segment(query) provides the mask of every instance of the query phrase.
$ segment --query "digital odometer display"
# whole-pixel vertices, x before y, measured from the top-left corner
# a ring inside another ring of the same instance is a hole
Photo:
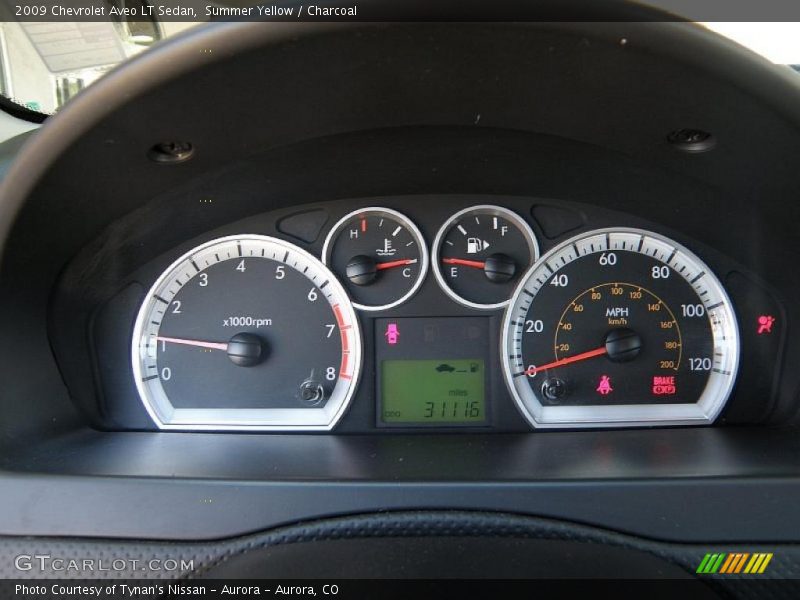
[[[382,362],[382,420],[387,423],[453,423],[481,423],[485,421],[485,365],[482,359],[460,359],[456,360],[387,360]]]
[[[445,317],[437,318],[375,319],[376,385],[378,401],[376,408],[377,425],[384,427],[458,427],[487,425],[489,418],[486,365],[490,364],[488,354],[490,345],[488,319],[484,317]]]

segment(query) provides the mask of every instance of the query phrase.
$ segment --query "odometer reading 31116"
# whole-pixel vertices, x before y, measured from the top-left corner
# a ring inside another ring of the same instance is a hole
[[[716,418],[732,390],[738,364],[738,330],[728,296],[709,268],[687,249],[660,235],[644,231],[620,228],[588,232],[565,242],[546,254],[523,278],[506,313],[504,327],[504,366],[507,382],[521,411],[535,427],[636,425],[710,423]]]

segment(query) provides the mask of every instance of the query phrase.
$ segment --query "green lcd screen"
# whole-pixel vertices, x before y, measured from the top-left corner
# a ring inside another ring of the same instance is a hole
[[[381,418],[384,423],[409,424],[450,424],[457,425],[480,424],[486,421],[485,400],[485,367],[483,359],[453,359],[449,360],[383,360],[381,364],[381,383],[382,401]]]

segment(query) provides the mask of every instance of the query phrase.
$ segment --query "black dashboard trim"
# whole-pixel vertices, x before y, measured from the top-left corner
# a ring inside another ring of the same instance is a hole
[[[800,487],[800,437],[796,428],[699,428],[679,429],[517,434],[342,436],[318,435],[240,435],[187,433],[83,432],[4,457],[3,493],[0,497],[0,535],[76,536],[180,540],[225,538],[312,518],[375,511],[433,508],[508,511],[575,521],[650,538],[675,541],[790,542],[800,530],[800,513],[795,509]],[[8,470],[21,465],[29,472]]]
[[[96,83],[32,136],[0,189],[0,235],[5,245],[13,228],[14,251],[3,254],[4,291],[2,311],[11,342],[0,375],[20,388],[3,400],[0,424],[0,532],[9,535],[174,539],[215,539],[325,515],[404,508],[457,507],[513,511],[573,519],[660,539],[704,541],[792,541],[800,530],[796,499],[800,494],[800,468],[796,427],[527,434],[519,451],[513,436],[495,437],[497,454],[473,435],[439,439],[412,435],[361,440],[356,437],[217,436],[95,431],[69,394],[52,356],[47,319],[54,282],[61,268],[105,230],[115,234],[112,224],[153,199],[185,191],[195,178],[204,186],[220,172],[220,155],[247,162],[260,153],[288,154],[287,148],[323,138],[346,141],[319,151],[322,156],[340,158],[360,148],[346,134],[362,131],[397,131],[409,125],[461,129],[483,134],[480,143],[450,154],[458,167],[467,168],[484,158],[488,140],[512,132],[532,138],[536,128],[517,113],[484,115],[478,128],[474,105],[397,116],[382,103],[365,116],[329,110],[338,118],[302,120],[274,134],[251,126],[234,138],[227,122],[213,122],[201,106],[162,104],[155,99],[162,87],[181,91],[205,67],[257,50],[285,50],[295,42],[345,32],[354,34],[346,40],[396,41],[413,30],[407,25],[304,25],[224,24],[170,40]],[[468,33],[453,25],[417,25],[421,37],[435,33],[484,55],[472,45],[478,32],[497,37],[497,48],[504,48],[512,32],[518,44],[538,38],[530,32],[563,34],[580,67],[598,39],[615,58],[631,52],[666,61],[674,78],[682,74],[713,89],[709,102],[679,115],[702,114],[730,127],[714,151],[694,157],[675,152],[660,138],[622,129],[630,120],[603,123],[594,131],[608,133],[600,139],[582,138],[573,130],[535,132],[637,160],[638,167],[657,165],[665,179],[697,184],[697,198],[713,198],[722,215],[751,208],[764,221],[785,229],[789,219],[767,218],[769,210],[793,208],[797,183],[796,130],[800,119],[799,84],[795,72],[770,65],[744,49],[689,24],[470,25]],[[206,139],[193,162],[152,172],[141,137],[179,135],[178,116],[186,114],[183,126]],[[398,171],[397,177],[414,183],[406,193],[430,193],[459,188],[426,166],[428,179],[414,179],[422,170]],[[606,109],[633,90],[606,87],[608,72],[590,68],[581,73],[605,92]],[[334,445],[366,462],[358,474],[359,461],[335,460],[312,469],[304,465]],[[473,463],[449,463],[424,452],[442,442],[473,456]],[[777,239],[787,241],[787,255],[796,232],[759,230],[753,244],[767,249]],[[58,229],[51,249],[30,246],[42,221]],[[98,175],[99,183],[87,191],[74,181],[76,163]],[[582,184],[587,195],[602,178],[593,173],[584,181],[573,170],[555,175]],[[628,178],[619,177],[616,201],[637,202]],[[637,76],[652,75],[653,89],[637,89],[642,99],[670,86],[644,68]],[[160,114],[146,129],[129,116],[137,110]],[[116,174],[125,165],[141,188],[121,187]],[[784,380],[783,397],[796,398],[796,372]],[[499,142],[492,159],[522,155]],[[224,128],[228,144],[215,144],[209,125]],[[645,113],[660,130],[673,107],[661,105],[660,121]],[[491,84],[479,105],[502,96]],[[782,274],[797,286],[796,273],[775,268],[773,280]],[[363,184],[358,193],[381,193],[378,183]],[[396,109],[397,98],[387,89],[381,100]],[[772,143],[753,154],[751,144],[771,138]],[[520,68],[531,68],[532,57],[520,54]],[[420,76],[418,93],[424,98],[430,87]],[[502,461],[516,451],[515,470]],[[615,42],[636,35],[623,51]],[[428,106],[421,101],[401,104],[403,108]],[[444,54],[438,64],[453,67]],[[713,104],[723,94],[730,103]],[[263,137],[245,138],[252,129]],[[534,185],[521,178],[519,187]]]

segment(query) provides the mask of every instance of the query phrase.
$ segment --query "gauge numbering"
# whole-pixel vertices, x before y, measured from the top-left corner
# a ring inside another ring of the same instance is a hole
[[[362,347],[358,322],[350,300],[333,274],[313,255],[281,239],[257,235],[238,235],[213,240],[194,248],[171,264],[150,288],[137,315],[132,342],[132,363],[136,386],[148,412],[159,428],[190,430],[326,430],[332,428],[345,412],[356,386],[361,367]]]
[[[735,382],[739,357],[739,334],[729,297],[708,266],[686,248],[658,234],[630,228],[613,228],[586,232],[564,242],[543,256],[523,277],[506,312],[503,329],[503,364],[506,381],[518,408],[534,427],[583,427],[700,424],[713,422],[726,402]]]

